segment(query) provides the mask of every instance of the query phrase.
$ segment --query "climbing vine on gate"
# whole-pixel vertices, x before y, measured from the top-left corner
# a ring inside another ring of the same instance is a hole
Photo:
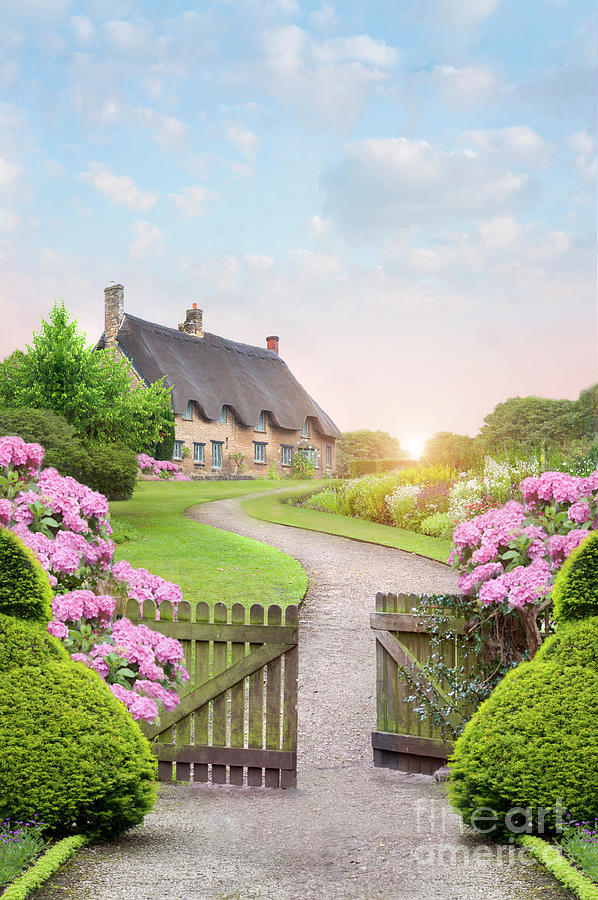
[[[485,607],[461,595],[436,595],[418,596],[418,605],[411,611],[422,616],[421,622],[429,636],[430,653],[427,661],[416,668],[398,667],[398,674],[410,693],[406,698],[419,719],[439,728],[444,741],[455,741],[477,707],[492,691],[508,670],[518,664],[526,655],[524,638],[519,621],[506,603],[499,606]],[[454,643],[458,650],[455,665],[447,664],[444,651],[447,642]],[[473,657],[476,661],[476,669],[472,672],[465,661]],[[455,624],[465,621],[462,629]],[[437,690],[430,690],[431,683]]]

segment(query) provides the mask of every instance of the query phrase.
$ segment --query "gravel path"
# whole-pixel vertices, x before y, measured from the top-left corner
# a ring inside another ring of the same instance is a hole
[[[36,895],[37,900],[118,900],[361,900],[565,900],[566,892],[515,848],[487,846],[460,833],[458,818],[450,812],[442,790],[432,779],[372,767],[370,733],[375,721],[374,641],[368,623],[376,591],[429,593],[455,589],[455,576],[444,565],[396,550],[254,520],[242,513],[239,499],[196,506],[190,514],[199,521],[268,542],[295,557],[309,572],[309,588],[300,617],[298,789],[287,791],[194,785],[162,785],[156,810],[146,818],[145,825],[115,845],[99,845],[84,851]]]

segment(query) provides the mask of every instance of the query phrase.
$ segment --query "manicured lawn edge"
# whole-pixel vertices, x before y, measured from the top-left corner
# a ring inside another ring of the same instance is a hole
[[[261,520],[292,527],[332,534],[365,543],[370,543],[402,550],[446,564],[452,546],[450,541],[431,537],[414,532],[346,516],[293,506],[286,500],[299,499],[313,493],[313,488],[309,489],[304,485],[277,491],[273,493],[246,499],[241,504],[242,508],[248,515]]]
[[[38,859],[36,863],[9,885],[0,896],[1,900],[25,900],[33,891],[37,889],[65,862],[91,840],[85,835],[75,835],[63,839],[51,847]]]
[[[527,835],[519,837],[519,843],[547,869],[550,873],[580,900],[598,900],[598,886],[582,873],[570,862],[563,856],[557,846],[538,837]]]

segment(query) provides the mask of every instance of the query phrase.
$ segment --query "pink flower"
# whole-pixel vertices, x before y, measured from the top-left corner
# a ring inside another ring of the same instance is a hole
[[[47,626],[47,629],[50,634],[62,640],[66,639],[69,634],[68,628],[62,622],[58,621],[50,621]]]

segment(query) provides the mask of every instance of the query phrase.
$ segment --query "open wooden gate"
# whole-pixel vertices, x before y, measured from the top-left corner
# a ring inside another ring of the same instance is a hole
[[[286,607],[284,618],[280,607],[254,604],[248,612],[242,604],[235,604],[229,609],[224,603],[216,603],[212,610],[206,602],[180,602],[175,616],[171,603],[163,602],[158,612],[153,601],[146,601],[141,618],[136,603],[126,606],[129,617],[181,642],[185,653],[185,665],[191,677],[181,692],[181,702],[172,712],[163,712],[158,725],[145,725],[143,730],[152,742],[152,748],[158,760],[158,778],[163,781],[181,781],[288,788],[296,785],[297,693],[298,660],[297,607]]]

